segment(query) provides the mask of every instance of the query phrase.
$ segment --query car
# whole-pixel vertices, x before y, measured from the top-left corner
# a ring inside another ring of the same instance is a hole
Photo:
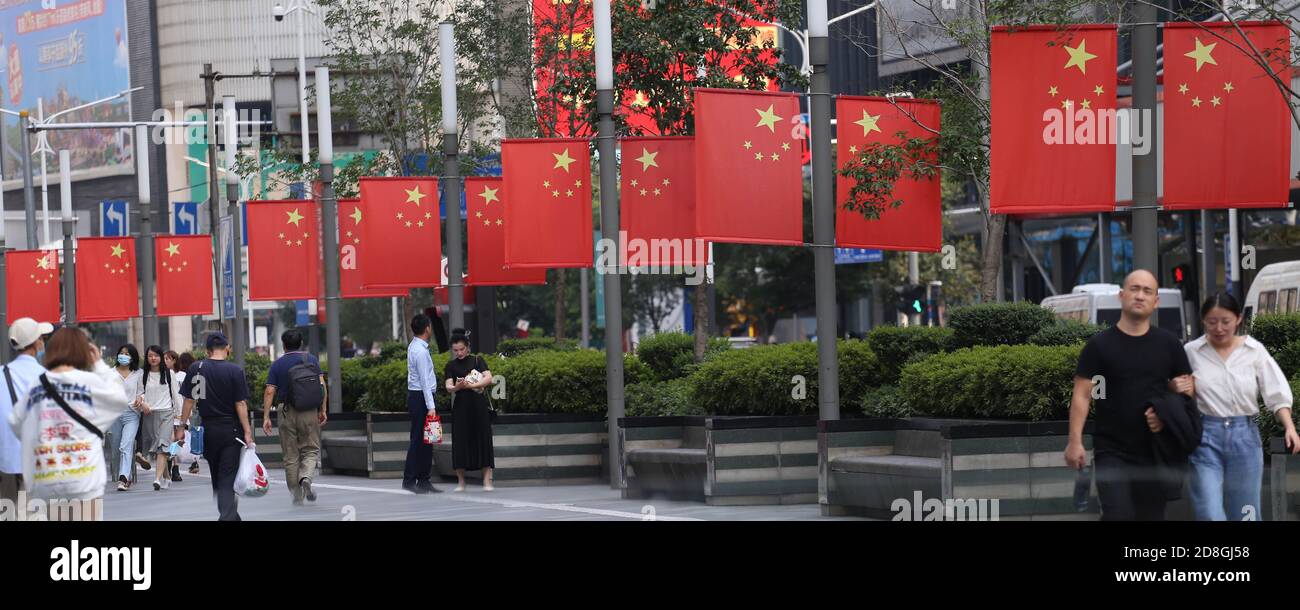
[[[1120,285],[1114,284],[1095,283],[1075,286],[1071,293],[1046,297],[1040,305],[1051,310],[1061,319],[1070,319],[1080,322],[1114,326],[1119,321],[1121,312],[1119,297]],[[1158,326],[1172,332],[1185,342],[1191,330],[1187,327],[1181,290],[1173,288],[1159,288]]]
[[[1244,302],[1244,318],[1247,324],[1256,313],[1290,313],[1300,311],[1300,261],[1288,261],[1270,264],[1264,267],[1256,275]]]

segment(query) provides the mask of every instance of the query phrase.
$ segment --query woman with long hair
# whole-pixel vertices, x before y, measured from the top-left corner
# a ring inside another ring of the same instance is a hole
[[[116,356],[116,377],[112,378],[119,383],[124,397],[128,401],[129,408],[123,412],[112,430],[117,433],[118,467],[118,491],[127,491],[131,486],[131,465],[133,459],[143,470],[150,470],[153,465],[135,450],[137,438],[143,416],[148,414],[149,407],[140,398],[140,380],[142,376],[139,352],[132,344],[125,344],[120,347]]]
[[[1195,397],[1202,416],[1203,430],[1201,444],[1190,457],[1191,473],[1190,497],[1196,520],[1261,520],[1260,508],[1263,471],[1263,449],[1256,420],[1261,402],[1278,420],[1284,429],[1286,445],[1292,453],[1300,453],[1300,440],[1291,416],[1293,396],[1286,378],[1263,344],[1248,335],[1236,334],[1242,322],[1242,306],[1230,293],[1216,293],[1208,298],[1200,308],[1205,335],[1185,345],[1185,350],[1193,369],[1193,377],[1182,376],[1171,382],[1175,390]]]
[[[175,417],[179,416],[182,404],[178,386],[174,381],[171,371],[164,365],[165,354],[160,346],[154,345],[146,349],[146,367],[141,378],[140,396],[148,410],[143,420],[142,448],[157,468],[153,487],[156,492],[168,488],[171,481],[168,450],[174,436]]]
[[[169,352],[173,357],[173,370],[175,378],[175,386],[179,389],[183,384],[188,374],[188,369],[197,361],[189,351],[178,355],[174,352]],[[190,422],[182,422],[181,425],[189,423],[191,431],[196,430],[201,423],[197,407],[192,413]],[[190,464],[188,472],[192,474],[200,473],[199,461],[203,456],[199,453],[195,453],[195,461]],[[173,480],[180,480],[179,467],[175,467]]]
[[[491,408],[483,391],[492,384],[492,376],[483,357],[472,355],[468,339],[459,329],[453,332],[450,340],[453,357],[446,366],[444,372],[446,389],[453,395],[452,412],[452,449],[453,467],[459,480],[454,492],[465,491],[465,471],[481,470],[483,474],[483,490],[490,491],[494,490],[493,482],[494,454],[491,423]]]
[[[29,482],[28,493],[34,498],[59,500],[61,504],[59,511],[49,511],[49,520],[102,520],[102,498],[107,467],[104,458],[102,430],[128,411],[128,400],[118,382],[123,378],[102,361],[98,348],[80,328],[64,327],[53,334],[45,350],[44,365],[48,370],[11,414],[10,422],[21,438],[24,479]]]

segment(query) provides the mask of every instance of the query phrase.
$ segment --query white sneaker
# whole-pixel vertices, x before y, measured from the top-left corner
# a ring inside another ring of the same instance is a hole
[[[162,489],[162,485],[160,481],[156,479],[153,483],[153,488],[155,491],[159,491]]]
[[[161,480],[161,487],[164,491],[165,490],[169,489],[171,481],[169,478],[166,478]]]

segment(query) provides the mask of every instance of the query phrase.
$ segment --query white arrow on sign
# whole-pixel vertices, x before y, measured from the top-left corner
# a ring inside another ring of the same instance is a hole
[[[106,218],[110,221],[118,228],[118,233],[124,233],[125,223],[124,214],[118,210],[116,205],[109,204],[106,211]]]
[[[194,232],[195,223],[196,219],[194,214],[189,211],[187,206],[181,206],[178,210],[177,215],[179,220],[183,226],[187,227],[187,232]]]

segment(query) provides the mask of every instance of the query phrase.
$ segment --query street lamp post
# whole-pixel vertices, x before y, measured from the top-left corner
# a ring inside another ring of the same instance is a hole
[[[75,226],[75,220],[73,213],[70,173],[70,154],[68,150],[59,150],[60,172],[60,190],[62,209],[63,250],[64,254],[63,269],[63,276],[65,308],[64,323],[70,325],[76,323],[76,305],[75,272],[73,245],[73,238]]]
[[[322,204],[326,313],[326,342],[328,377],[327,387],[329,412],[342,413],[341,362],[341,332],[340,263],[339,258],[337,201],[333,185],[332,122],[329,77],[329,67],[319,66],[315,70],[318,117],[320,174],[322,185]]]
[[[827,67],[829,51],[827,0],[808,0],[808,50],[812,69],[809,107],[811,116],[812,202],[814,221],[814,264],[819,371],[818,380],[819,417],[823,420],[836,420],[840,417],[838,378],[837,340],[838,334],[834,258],[835,228],[834,173],[831,156],[831,96],[830,77]]]
[[[241,246],[242,221],[238,202],[239,198],[239,175],[235,170],[238,139],[236,101],[234,96],[223,96],[223,124],[225,152],[224,159],[226,167],[227,198],[230,206],[227,212],[233,217],[231,242],[234,253],[232,257],[233,295],[233,310],[234,319],[231,336],[237,363],[242,367],[249,341],[245,331],[245,311],[243,307],[243,266]],[[224,256],[224,252],[219,252],[218,256]]]
[[[307,166],[310,160],[310,134],[308,110],[308,99],[306,85],[305,46],[305,18],[304,13],[316,14],[315,9],[311,8],[305,0],[291,0],[287,9],[277,3],[273,9],[273,14],[278,22],[291,13],[297,13],[298,68],[299,76],[299,95],[301,122],[302,152],[302,165]]]
[[[141,275],[142,303],[142,316],[144,328],[144,341],[147,346],[159,345],[157,318],[155,314],[154,293],[155,295],[153,250],[154,239],[152,227],[148,128],[142,125],[135,128],[135,147],[138,195],[140,208],[140,250],[139,255]]]
[[[465,329],[463,299],[461,219],[459,205],[462,188],[459,175],[456,88],[456,61],[453,23],[444,22],[439,25],[441,73],[442,124],[444,137],[443,201],[446,212],[447,241],[449,269],[447,273],[448,283],[450,324],[452,329]]]

